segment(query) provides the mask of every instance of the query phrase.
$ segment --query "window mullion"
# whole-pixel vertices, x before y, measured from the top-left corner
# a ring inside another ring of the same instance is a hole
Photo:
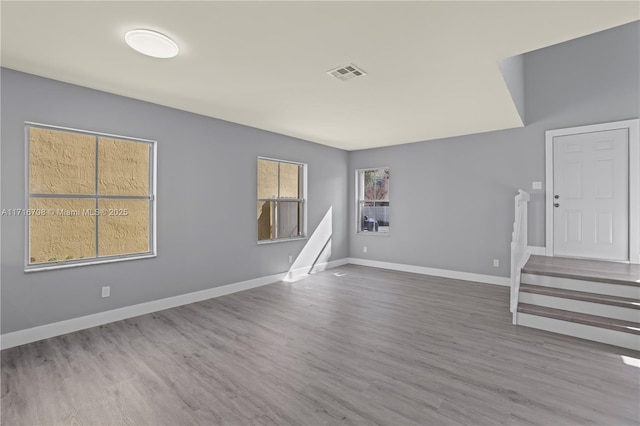
[[[281,184],[281,163],[278,163],[278,170],[277,175],[278,179],[277,186],[277,198],[280,199],[281,197],[281,192],[280,188]]]
[[[280,208],[279,201],[276,201],[275,204],[274,227],[274,238],[279,238],[279,218]],[[280,200],[280,196],[281,190],[280,192],[281,178],[281,162],[278,162],[278,167],[277,178],[278,176],[277,185],[277,199]]]
[[[274,226],[273,233],[273,239],[275,239],[279,238],[278,227],[278,220],[279,206],[277,201],[273,203],[273,219],[274,217],[273,224],[273,228]]]
[[[148,194],[150,202],[149,201],[148,220],[149,228],[148,243],[149,251],[155,251],[155,232],[156,232],[154,219],[155,205],[155,188],[156,182],[154,181],[155,169],[155,164],[154,159],[155,155],[154,151],[154,147],[150,145],[148,152],[148,162],[149,166],[148,171]]]
[[[95,149],[95,208],[97,213],[99,206],[99,200],[98,196],[99,190],[98,186],[99,174],[98,170],[99,164],[98,160],[99,148],[99,138],[100,137],[96,136]],[[99,256],[99,215],[97,214],[93,217],[95,217],[95,254],[96,260]]]

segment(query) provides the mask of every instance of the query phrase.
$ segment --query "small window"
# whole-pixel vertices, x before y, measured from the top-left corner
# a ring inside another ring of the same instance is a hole
[[[389,192],[389,187],[390,173],[389,168],[376,168],[372,169],[356,170],[357,215],[357,232],[364,234],[388,234],[390,230],[390,224],[389,215],[390,211]]]
[[[279,241],[300,238],[304,238],[305,212],[305,180],[306,164],[262,158],[257,159],[257,239],[259,243]]]
[[[153,166],[155,161],[155,142],[130,138],[38,125],[29,124],[26,128],[27,160],[27,204],[24,214],[27,219],[27,257],[24,270],[40,270],[155,256],[154,226],[155,222],[155,179]]]

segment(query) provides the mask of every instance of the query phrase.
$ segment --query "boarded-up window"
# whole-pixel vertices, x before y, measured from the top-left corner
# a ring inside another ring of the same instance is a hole
[[[257,214],[258,242],[272,241],[303,237],[304,201],[304,171],[306,166],[303,164],[284,161],[259,158],[257,166]]]
[[[28,163],[28,250],[27,269],[72,265],[118,259],[129,259],[154,254],[153,228],[155,220],[154,169],[155,142],[151,141],[108,136],[36,125],[27,125]]]

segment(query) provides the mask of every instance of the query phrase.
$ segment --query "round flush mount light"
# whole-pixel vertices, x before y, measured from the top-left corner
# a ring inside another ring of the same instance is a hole
[[[125,33],[125,41],[131,48],[143,54],[157,58],[171,58],[176,56],[179,51],[178,45],[170,38],[165,35],[155,31],[144,29],[135,29]]]

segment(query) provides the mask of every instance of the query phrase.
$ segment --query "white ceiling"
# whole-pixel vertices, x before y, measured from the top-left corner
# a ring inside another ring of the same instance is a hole
[[[180,1],[114,2],[1,2],[2,66],[50,78],[168,106],[345,149],[354,150],[523,126],[497,65],[498,60],[640,19],[640,2],[560,2],[364,2],[190,2]],[[124,32],[136,28],[156,29],[172,37],[182,49],[177,58],[167,60],[148,58],[132,50],[124,43]],[[329,77],[325,71],[352,62],[369,75],[345,82]]]

